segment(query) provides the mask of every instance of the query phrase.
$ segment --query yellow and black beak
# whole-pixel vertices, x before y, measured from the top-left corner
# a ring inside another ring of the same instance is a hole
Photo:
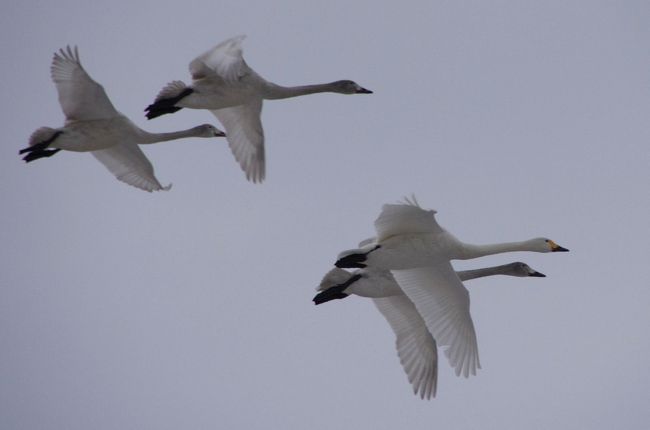
[[[551,252],[569,252],[569,249],[563,248],[565,247],[560,246],[551,240],[548,241],[548,242],[551,248]]]

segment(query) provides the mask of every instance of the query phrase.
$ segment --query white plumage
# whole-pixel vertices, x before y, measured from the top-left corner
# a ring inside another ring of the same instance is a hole
[[[163,187],[155,176],[153,166],[138,145],[155,143],[189,137],[209,137],[224,136],[223,132],[208,123],[186,130],[169,133],[150,133],[141,129],[114,108],[103,87],[92,79],[81,65],[77,48],[68,47],[54,54],[51,67],[51,75],[57,89],[59,102],[66,118],[64,127],[56,129],[45,127],[38,128],[30,138],[29,147],[19,151],[27,162],[53,155],[60,150],[83,152],[90,152],[119,180],[146,191],[168,190],[171,185]]]
[[[436,341],[428,329],[425,320],[413,303],[403,292],[390,271],[370,268],[356,270],[351,272],[335,267],[325,275],[318,288],[320,292],[314,299],[316,304],[350,295],[355,295],[372,298],[378,309],[386,319],[396,336],[396,347],[400,361],[416,395],[428,399],[436,395],[438,358]],[[462,282],[463,281],[489,276],[502,275],[522,277],[532,276],[543,277],[544,275],[532,269],[524,263],[515,262],[509,264],[479,269],[455,272]],[[334,290],[335,294],[329,294]]]
[[[224,41],[192,60],[189,65],[193,85],[188,86],[180,81],[174,81],[163,88],[153,103],[146,108],[147,118],[151,119],[166,114],[175,112],[182,108],[207,109],[215,115],[225,128],[229,145],[235,158],[245,173],[247,179],[256,183],[264,180],[266,173],[264,141],[264,134],[261,121],[263,99],[280,99],[322,92],[329,92],[345,94],[372,93],[352,81],[344,80],[323,84],[288,87],[278,85],[266,80],[249,67],[243,58],[242,43],[246,36],[238,36]]]
[[[365,268],[390,270],[400,288],[408,297],[425,323],[429,332],[444,349],[450,363],[458,375],[475,375],[480,366],[476,334],[470,312],[469,294],[451,265],[449,260],[475,258],[486,255],[514,251],[550,252],[555,251],[568,251],[547,238],[537,238],[526,241],[487,245],[472,245],[463,243],[442,228],[435,220],[435,211],[422,209],[414,198],[401,204],[385,204],[375,223],[377,239],[364,241],[361,248],[345,251],[340,254],[336,266],[340,268]]]

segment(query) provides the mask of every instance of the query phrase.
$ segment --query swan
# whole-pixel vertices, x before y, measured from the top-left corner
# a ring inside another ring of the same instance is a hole
[[[81,152],[90,152],[111,172],[121,181],[146,191],[167,190],[172,186],[163,187],[155,177],[153,167],[138,145],[155,143],[191,137],[210,137],[225,136],[224,132],[209,124],[205,124],[185,130],[167,133],[151,133],[141,129],[126,117],[115,109],[102,86],[92,79],[81,65],[77,47],[68,46],[54,54],[51,66],[51,76],[56,86],[61,107],[66,117],[65,125],[60,128],[40,127],[31,135],[28,147],[20,150],[18,154],[26,154],[22,160],[29,162],[42,158],[52,156],[61,150]]]
[[[449,262],[453,259],[469,259],[494,254],[515,251],[550,252],[564,252],[569,251],[547,238],[537,238],[524,241],[485,245],[476,245],[463,243],[441,227],[435,220],[435,211],[422,209],[414,197],[399,204],[385,204],[375,223],[377,238],[363,241],[360,248],[341,252],[335,265],[340,268],[359,268],[370,267],[390,270],[396,281],[424,319],[428,330],[440,345],[445,347],[445,354],[458,375],[475,375],[480,365],[475,331],[469,310],[469,294]]]
[[[346,94],[368,94],[373,93],[350,80],[343,80],[322,84],[288,87],[278,85],[264,79],[247,65],[242,56],[242,42],[246,36],[242,35],[225,40],[196,58],[189,65],[193,85],[188,86],[181,81],[175,80],[165,86],[159,93],[152,104],[145,109],[147,118],[152,119],[162,115],[176,112],[183,108],[208,109],[215,115],[225,128],[227,135],[227,140],[235,158],[245,173],[247,179],[255,183],[264,181],[265,175],[265,160],[264,135],[260,116],[263,100],[281,99],[317,93],[328,92]]]
[[[352,295],[370,298],[382,298],[405,294],[397,283],[389,270],[374,268],[357,269],[352,272],[338,268],[334,268],[327,273],[317,289],[320,293],[315,296],[313,300],[316,305],[336,299],[342,299]],[[483,277],[499,275],[518,277],[545,277],[547,276],[533,269],[528,265],[522,262],[515,262],[507,264],[471,270],[455,271],[462,282]]]
[[[424,320],[415,307],[401,289],[388,270],[376,269],[359,269],[351,273],[339,268],[334,268],[326,274],[317,289],[319,293],[312,299],[316,305],[335,299],[341,299],[353,295],[372,298],[378,309],[386,319],[394,332],[396,337],[395,345],[402,365],[413,388],[415,396],[419,394],[422,399],[435,397],[437,388],[437,349],[435,340],[428,331]],[[545,275],[532,269],[526,264],[519,261],[505,265],[455,272],[462,281],[496,275],[545,277]]]

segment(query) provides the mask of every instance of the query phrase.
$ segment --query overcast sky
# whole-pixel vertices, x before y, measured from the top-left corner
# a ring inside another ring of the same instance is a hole
[[[650,203],[650,7],[645,1],[433,1],[380,3],[373,1],[181,1],[107,1],[5,1],[0,16],[4,137],[0,157],[0,429],[387,429],[404,428],[504,429],[649,428],[650,372],[648,256]],[[355,297],[315,307],[311,302],[315,287],[341,251],[374,234],[373,223],[383,203],[394,202],[413,192],[424,207],[437,209],[439,223],[465,242],[487,243],[547,236],[572,251],[558,254],[513,253],[458,263],[456,268],[471,268],[522,260],[548,278],[494,278],[468,282],[483,369],[472,379],[457,378],[445,359],[441,360],[437,399],[425,402],[414,396],[396,356],[393,333],[370,301]],[[223,39],[245,33],[244,54],[249,65],[265,78],[286,86],[351,78],[376,93],[368,96],[317,95],[265,103],[263,117],[267,147],[267,180],[260,186],[246,181],[223,139],[189,139],[144,148],[162,184],[173,183],[172,191],[149,194],[119,182],[89,154],[64,153],[26,165],[17,154],[36,127],[62,125],[63,117],[49,72],[53,52],[69,43],[78,45],[83,67],[105,88],[115,107],[148,131],[172,131],[207,122],[219,125],[209,112],[186,109],[148,122],[142,111],[169,80],[189,80],[188,62]]]

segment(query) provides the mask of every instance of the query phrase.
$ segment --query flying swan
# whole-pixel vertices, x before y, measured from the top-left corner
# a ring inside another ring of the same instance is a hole
[[[143,130],[115,109],[101,85],[92,79],[81,65],[77,48],[71,49],[69,46],[54,54],[51,66],[51,76],[56,86],[61,107],[66,117],[64,126],[60,128],[41,127],[32,134],[29,141],[29,147],[20,150],[19,154],[27,154],[22,158],[27,162],[54,155],[61,150],[80,152],[90,152],[111,172],[121,181],[146,191],[168,190],[172,185],[163,187],[155,177],[153,167],[138,145],[155,143],[190,137],[211,137],[226,136],[223,132],[208,123],[186,130],[167,133],[150,133]]]
[[[469,309],[470,305],[469,294],[449,262],[454,259],[470,259],[493,254],[516,251],[549,252],[569,251],[549,239],[537,238],[524,241],[486,245],[475,245],[463,243],[438,225],[434,217],[435,211],[422,209],[414,198],[399,204],[385,204],[375,223],[377,238],[363,241],[360,248],[342,252],[335,264],[338,268],[376,268],[390,270],[399,286],[413,303],[425,322],[429,332],[445,350],[445,354],[458,375],[475,375],[480,365],[475,331]]]
[[[264,135],[260,116],[264,99],[282,99],[316,93],[328,92],[346,94],[368,94],[373,93],[350,80],[343,80],[322,84],[288,87],[278,85],[264,79],[247,65],[242,56],[242,42],[245,36],[238,36],[222,42],[193,60],[189,65],[192,82],[190,86],[178,80],[171,82],[160,91],[154,102],[145,109],[147,118],[152,119],[165,114],[173,113],[183,108],[208,109],[215,115],[225,128],[229,145],[237,161],[246,175],[247,179],[255,183],[264,181],[265,175],[265,160]]]
[[[319,293],[312,299],[316,305],[335,299],[340,299],[353,295],[372,298],[375,305],[388,322],[396,336],[395,344],[401,363],[415,394],[424,399],[435,397],[437,389],[438,360],[436,342],[427,329],[425,322],[414,305],[404,293],[388,270],[365,268],[351,272],[335,267],[326,274],[317,289]],[[489,276],[502,275],[521,277],[544,277],[545,275],[530,268],[527,264],[519,262],[504,265],[456,272],[457,276],[463,281]]]

